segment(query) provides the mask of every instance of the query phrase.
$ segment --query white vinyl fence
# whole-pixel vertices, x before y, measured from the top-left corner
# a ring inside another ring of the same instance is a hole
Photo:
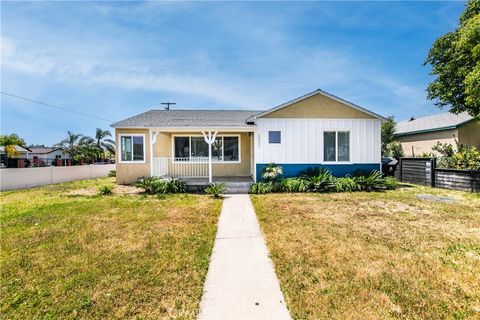
[[[0,169],[0,190],[7,190],[27,188],[77,180],[89,179],[107,176],[110,170],[115,170],[115,164],[105,164],[101,165],[89,165],[77,166],[57,167],[53,166],[49,167],[23,168],[14,168]]]

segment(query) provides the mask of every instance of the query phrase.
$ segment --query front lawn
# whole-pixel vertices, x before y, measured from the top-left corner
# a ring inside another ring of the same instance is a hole
[[[146,196],[124,188],[117,189],[118,194],[101,196],[96,194],[98,185],[113,184],[114,177],[47,186],[28,190],[4,192],[0,194],[1,206],[1,293],[0,312],[5,319],[76,318],[194,318],[197,312],[215,235],[217,219],[220,212],[221,201],[198,195],[186,195]]]
[[[392,318],[415,319],[480,319],[480,196],[459,192],[419,187],[377,193],[287,194],[251,195],[291,314],[296,319],[387,319]],[[454,197],[459,200],[456,204],[417,199],[417,194],[429,194]]]

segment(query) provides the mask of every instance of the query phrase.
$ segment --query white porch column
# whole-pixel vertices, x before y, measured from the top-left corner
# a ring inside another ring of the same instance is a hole
[[[159,132],[150,130],[150,162],[151,176],[153,176],[155,175],[154,152],[154,145],[156,142],[157,136]]]
[[[215,141],[216,136],[218,132],[216,130],[213,134],[213,137],[211,131],[208,131],[208,136],[206,132],[202,131],[203,136],[205,141],[208,145],[209,149],[209,183],[212,183],[212,149],[212,145]]]

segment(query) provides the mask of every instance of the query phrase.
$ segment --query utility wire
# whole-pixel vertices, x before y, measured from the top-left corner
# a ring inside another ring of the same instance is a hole
[[[115,121],[104,118],[93,115],[78,111],[68,109],[68,108],[61,107],[42,102],[24,97],[9,93],[1,91],[0,92],[1,94],[19,99],[38,104],[58,109],[64,111],[74,113],[85,116],[112,123]]]

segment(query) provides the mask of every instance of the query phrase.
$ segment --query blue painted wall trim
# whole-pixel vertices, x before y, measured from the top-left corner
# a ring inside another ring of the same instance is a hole
[[[355,173],[357,171],[364,171],[369,172],[373,170],[377,170],[381,171],[381,163],[370,163],[348,164],[314,164],[310,163],[306,164],[297,163],[293,164],[283,164],[279,163],[278,165],[283,167],[283,177],[295,177],[299,175],[303,171],[309,168],[314,167],[320,167],[325,168],[330,170],[334,176],[341,177],[346,175]],[[256,166],[257,181],[261,181],[261,176],[263,169],[270,164],[261,164],[257,163]]]

